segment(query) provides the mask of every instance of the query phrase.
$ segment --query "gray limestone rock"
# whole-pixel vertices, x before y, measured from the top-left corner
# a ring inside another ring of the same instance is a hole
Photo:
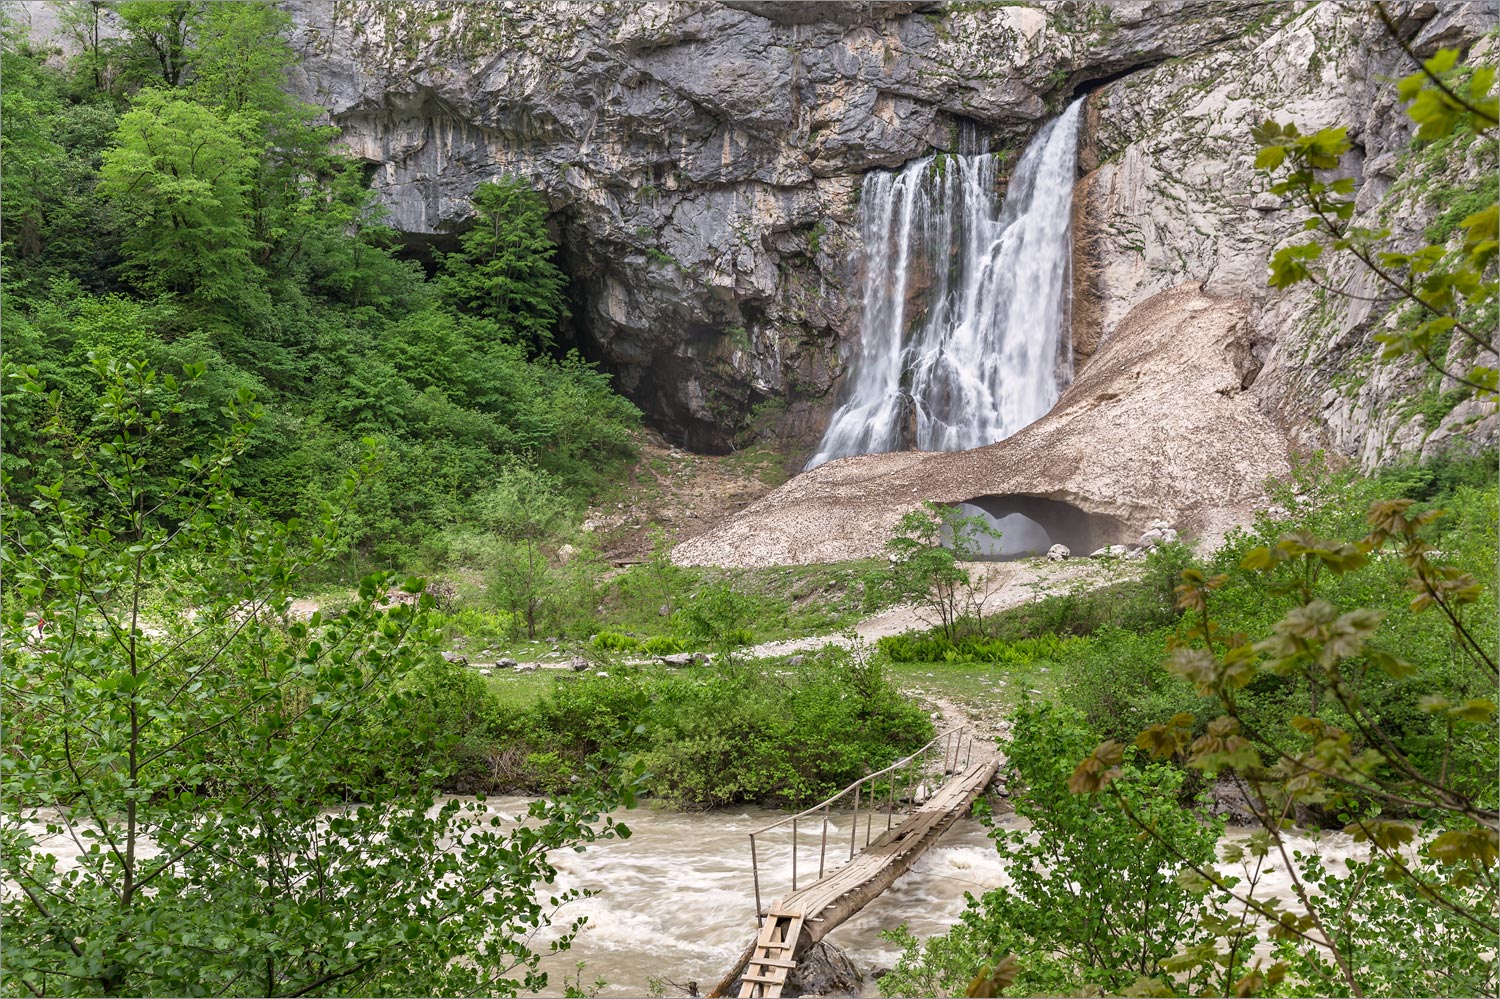
[[[863,174],[953,146],[965,127],[988,136],[993,146],[1014,151],[1080,86],[1146,65],[1208,51],[1263,17],[1252,0],[1063,3],[1046,8],[999,4],[712,2],[602,4],[578,0],[453,5],[419,2],[288,0],[301,59],[293,83],[300,95],[328,109],[349,150],[372,165],[372,184],[409,242],[448,246],[470,219],[468,197],[476,185],[505,173],[525,177],[546,194],[574,291],[576,338],[670,439],[698,450],[723,450],[748,434],[773,433],[791,446],[816,440],[834,403],[858,327],[858,197]]]

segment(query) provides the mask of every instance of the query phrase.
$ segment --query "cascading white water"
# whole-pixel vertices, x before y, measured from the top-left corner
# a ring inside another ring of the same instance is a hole
[[[895,173],[871,172],[862,187],[861,224],[866,258],[860,338],[845,401],[836,412],[808,469],[838,457],[915,447],[924,450],[962,450],[1004,439],[1047,413],[1071,376],[1067,323],[1070,222],[1081,99],[1040,130],[1017,163],[1002,207],[995,193],[999,157],[975,149],[923,158]]]

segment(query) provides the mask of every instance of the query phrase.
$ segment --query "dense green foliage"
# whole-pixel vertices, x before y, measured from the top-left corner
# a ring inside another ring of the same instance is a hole
[[[544,476],[561,524],[632,454],[637,413],[589,366],[556,346],[567,307],[541,198],[518,179],[501,178],[476,192],[477,225],[428,280],[421,267],[400,255],[359,163],[338,151],[336,129],[312,125],[316,110],[290,99],[282,86],[292,61],[286,13],[263,3],[138,2],[77,6],[69,16],[85,51],[60,69],[8,32],[3,49],[3,177],[5,371],[33,365],[44,382],[63,391],[63,419],[80,430],[93,405],[90,357],[143,361],[166,373],[203,365],[175,425],[178,454],[162,452],[163,468],[224,429],[223,403],[244,387],[267,411],[236,474],[239,488],[281,518],[314,514],[373,439],[383,461],[355,502],[340,574],[355,579],[365,565],[430,569],[453,561],[449,535],[484,533],[517,515],[502,508],[517,475]],[[35,410],[5,377],[6,467],[12,499],[22,511],[65,462],[39,431]],[[534,586],[507,580],[504,601],[515,608],[534,604]],[[112,21],[122,37],[100,41],[92,17]],[[70,493],[92,498],[93,485],[70,478]],[[500,532],[500,547],[516,544],[513,532]]]
[[[888,680],[878,656],[861,657],[830,646],[794,674],[722,662],[676,670],[608,663],[606,669],[558,679],[540,699],[518,711],[491,699],[481,689],[464,691],[462,700],[477,717],[462,733],[465,766],[449,785],[459,790],[552,790],[570,787],[602,751],[633,754],[646,764],[646,788],[652,794],[683,807],[702,808],[746,802],[806,805],[920,746],[932,736],[932,726],[925,712],[902,697]]]
[[[335,551],[348,504],[330,501],[311,535],[235,495],[233,465],[250,447],[259,410],[243,390],[227,405],[225,433],[173,468],[161,469],[158,446],[173,453],[194,386],[127,362],[99,362],[98,404],[82,433],[63,417],[63,395],[27,376],[16,389],[52,415],[45,431],[74,467],[101,487],[88,502],[74,497],[63,477],[34,485],[34,518],[7,516],[3,550],[4,754],[0,851],[4,866],[5,961],[0,986],[5,995],[316,995],[509,994],[543,985],[530,939],[576,891],[545,903],[535,892],[554,878],[549,851],[628,831],[603,814],[630,798],[632,770],[610,765],[613,787],[585,768],[572,794],[536,803],[524,825],[502,820],[481,801],[438,801],[437,786],[454,771],[455,686],[438,660],[431,597],[387,602],[397,583],[389,573],[369,575],[341,615],[289,620],[291,590],[314,561]],[[361,485],[355,473],[342,486],[346,498]],[[421,595],[422,581],[409,580],[402,589]]]
[[[1362,511],[1374,502],[1404,497],[1420,499],[1418,510],[1441,509],[1448,513],[1424,530],[1424,537],[1450,562],[1486,582],[1482,605],[1471,621],[1481,642],[1496,647],[1495,587],[1497,500],[1495,457],[1491,455],[1472,458],[1457,457],[1427,466],[1397,467],[1367,479],[1346,471],[1335,475],[1311,466],[1280,497],[1283,514],[1262,516],[1251,529],[1236,532],[1201,566],[1204,575],[1226,577],[1214,595],[1215,618],[1225,634],[1266,635],[1299,600],[1297,592],[1267,586],[1262,574],[1242,565],[1249,552],[1294,532],[1346,542],[1357,542],[1368,530]],[[1385,615],[1378,642],[1417,667],[1414,674],[1397,678],[1378,672],[1362,680],[1362,697],[1401,746],[1425,765],[1439,766],[1444,753],[1450,754],[1450,772],[1484,782],[1497,753],[1494,733],[1471,732],[1456,745],[1446,746],[1447,722],[1419,709],[1423,697],[1441,692],[1454,699],[1480,696],[1494,685],[1475,665],[1455,652],[1450,627],[1440,615],[1411,615],[1407,568],[1395,557],[1372,558],[1357,571],[1319,578],[1316,595],[1336,606],[1368,608]],[[1187,636],[1188,621],[1166,627],[1132,632],[1112,631],[1064,660],[1067,679],[1063,694],[1107,737],[1129,743],[1144,726],[1185,710],[1206,723],[1211,708],[1188,687],[1161,671],[1162,650]],[[1295,713],[1309,711],[1308,690],[1281,676],[1260,676],[1237,695],[1246,723],[1262,731],[1274,731]]]
[[[1204,821],[1178,803],[1183,774],[1161,764],[1126,767],[1118,782],[1129,805],[1159,829],[1168,842],[1141,842],[1138,827],[1115,800],[1077,797],[1067,790],[1075,753],[1086,752],[1097,736],[1074,714],[1045,706],[1026,705],[1013,716],[1013,731],[1003,743],[1005,781],[1017,814],[1029,822],[1026,830],[993,829],[991,834],[1010,874],[1010,884],[974,898],[957,926],[946,935],[920,942],[901,930],[891,936],[907,949],[893,972],[880,980],[881,993],[890,996],[962,995],[987,961],[1008,953],[1016,956],[1006,969],[1006,996],[1115,994],[1141,976],[1156,976],[1169,958],[1204,934],[1183,915],[1202,904],[1205,891],[1179,885],[1174,877],[1190,863],[1211,863],[1222,825]]]

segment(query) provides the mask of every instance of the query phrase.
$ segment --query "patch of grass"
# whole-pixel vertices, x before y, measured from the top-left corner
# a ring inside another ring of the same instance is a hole
[[[560,671],[541,670],[534,672],[521,673],[506,670],[494,672],[491,676],[483,678],[486,686],[493,696],[496,708],[503,712],[515,712],[524,711],[552,691],[556,684],[564,675]]]
[[[918,662],[892,663],[889,668],[893,683],[900,689],[914,696],[943,699],[959,706],[973,717],[992,718],[1007,715],[1025,699],[1054,701],[1065,674],[1058,663],[1048,660],[1037,660],[1029,663],[1005,666],[972,662]]]

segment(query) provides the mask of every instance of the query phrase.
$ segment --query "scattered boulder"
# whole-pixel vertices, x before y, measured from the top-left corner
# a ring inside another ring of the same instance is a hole
[[[658,617],[669,617],[672,612],[671,606],[668,604],[663,604],[658,610]]]
[[[658,656],[658,658],[663,664],[673,667],[687,667],[692,665],[697,661],[695,655],[691,653],[680,653]]]
[[[1161,520],[1152,521],[1150,529],[1143,533],[1138,540],[1139,545],[1146,547],[1175,542],[1178,538],[1178,532],[1165,521]]]
[[[580,672],[587,671],[591,666],[590,662],[586,659],[581,657],[573,657],[567,663],[568,667],[575,672]]]
[[[1232,825],[1255,826],[1259,821],[1253,803],[1238,783],[1226,776],[1214,781],[1211,790],[1212,803],[1211,808],[1212,814],[1225,820]]]
[[[576,553],[576,548],[571,544],[565,543],[557,550],[557,555],[560,562],[565,563],[571,560]]]
[[[701,665],[709,663],[711,658],[706,652],[697,652],[692,654],[693,660],[696,663]]]
[[[797,958],[797,966],[790,971],[783,996],[850,996],[862,994],[863,986],[862,976],[845,952],[826,941],[819,941]]]
[[[539,668],[537,664],[533,663],[527,663],[525,664],[517,664],[514,668],[515,673],[532,673],[537,672]]]
[[[1068,546],[1061,544],[1055,544],[1047,551],[1047,557],[1049,561],[1062,561],[1071,557],[1071,551]]]
[[[501,657],[496,660],[494,664],[494,668],[505,669],[509,668],[512,669],[519,667],[518,661],[513,658],[507,657]]]
[[[1123,557],[1128,554],[1128,549],[1125,545],[1119,544],[1114,544],[1099,549],[1091,553],[1090,558],[1117,557]]]
[[[803,666],[806,662],[806,656],[801,654],[791,656],[788,661],[788,665],[795,667]]]
[[[492,675],[492,669],[486,668],[482,668],[477,671],[480,676],[488,676]]]
[[[441,654],[445,661],[451,664],[459,666],[468,666],[468,659],[463,655],[456,652],[445,652]]]

